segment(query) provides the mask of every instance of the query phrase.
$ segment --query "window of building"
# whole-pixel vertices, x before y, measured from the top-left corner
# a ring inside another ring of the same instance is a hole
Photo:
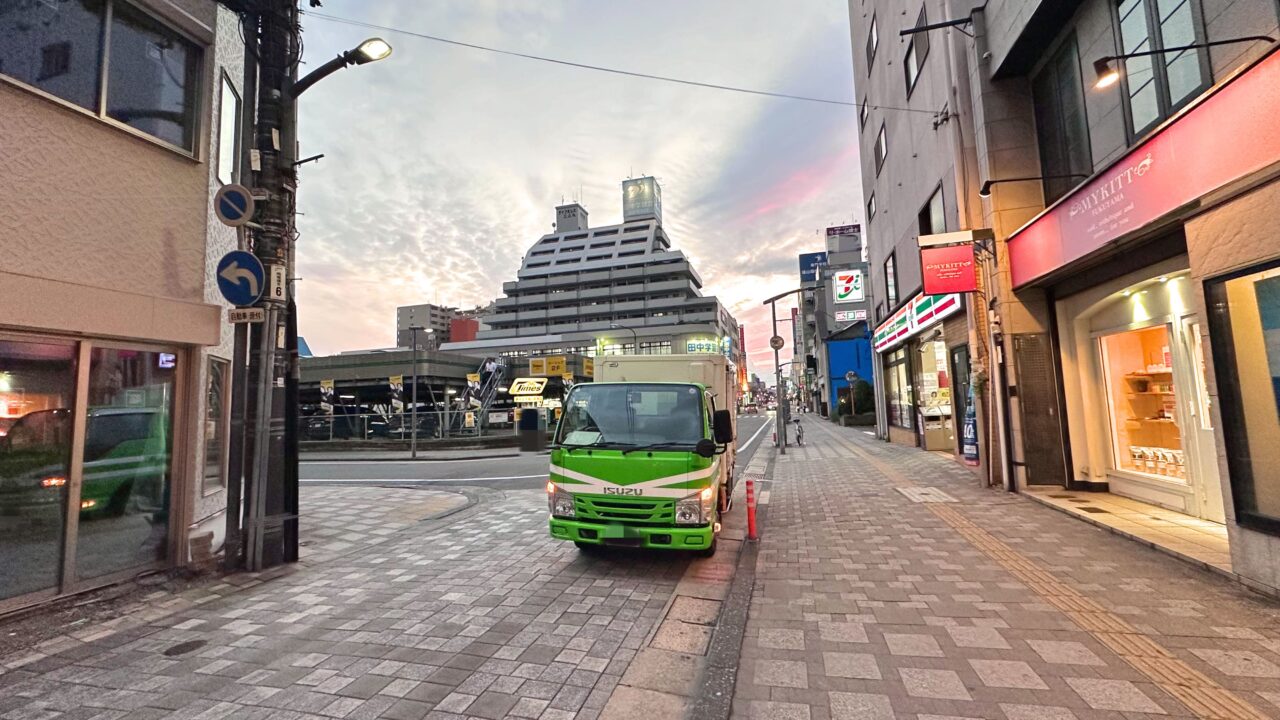
[[[106,101],[106,114],[113,119],[179,147],[189,149],[194,147],[195,120],[199,102],[196,96],[200,74],[200,51],[197,46],[130,3],[116,1],[112,7]]]
[[[592,243],[588,246],[592,249],[595,249],[609,247],[614,247],[617,241],[607,241],[605,242]]]
[[[874,13],[870,23],[866,46],[866,55],[869,73],[878,47],[878,34],[877,19]]]
[[[644,254],[646,252],[643,250],[635,250],[633,251],[619,252],[617,256],[618,258],[625,257],[639,256]]]
[[[234,183],[238,177],[238,160],[240,152],[240,98],[230,78],[223,73],[221,77],[220,93],[217,170],[217,179],[224,184]]]
[[[639,238],[625,239],[621,241],[620,245],[633,245],[647,242],[649,238],[643,237]]]
[[[1210,314],[1210,333],[1221,404],[1220,411],[1237,520],[1241,525],[1280,536],[1280,458],[1280,264],[1275,262],[1221,278],[1211,279],[1205,284],[1206,299]]]
[[[601,255],[593,255],[588,257],[587,260],[590,261],[607,260],[612,258],[612,254],[605,254]]]
[[[886,297],[889,308],[893,309],[897,307],[899,299],[896,277],[896,252],[890,254],[886,260],[884,265],[885,271]]]
[[[541,240],[540,244],[553,244],[559,242],[559,237],[548,237]]]
[[[584,239],[588,237],[589,233],[579,233],[581,234],[568,235],[564,237],[564,241],[571,241],[575,240]]]
[[[672,353],[672,343],[669,339],[664,341],[644,341],[639,344],[640,354],[647,355],[668,355]]]
[[[885,125],[882,122],[874,147],[874,153],[877,177],[882,168],[887,157],[887,137]]]
[[[1194,98],[1212,82],[1207,52],[1203,48],[1125,59],[1123,76],[1132,133],[1140,136]],[[1203,42],[1198,0],[1119,0],[1116,6],[1119,41],[1124,54],[1157,50]]]
[[[592,235],[592,237],[600,237],[616,235],[618,231],[617,227],[612,229],[603,230],[595,231]]]
[[[920,236],[942,233],[946,232],[946,223],[943,191],[940,184],[928,201],[918,213],[918,231]]]
[[[869,223],[875,216],[877,209],[875,194],[873,191],[869,197],[867,203],[867,219]]]
[[[907,44],[906,55],[904,61],[904,69],[906,85],[906,93],[909,98],[915,86],[929,51],[929,32],[918,32],[911,35]],[[915,27],[921,27],[927,24],[926,11],[922,5]]]
[[[24,3],[4,13],[6,31],[0,34],[0,73],[101,116],[110,118],[186,151],[194,151],[201,57],[200,47],[126,1],[116,0],[81,0],[56,3]],[[103,36],[109,9],[111,18],[110,47],[104,47]],[[107,69],[105,100],[101,88],[104,64]]]
[[[230,363],[225,359],[210,357],[208,363],[204,441],[205,448],[202,487],[204,494],[209,494],[226,487],[227,467],[229,410]]]
[[[584,249],[585,246],[579,245],[577,246],[573,246],[563,247],[558,250],[562,253],[566,253],[580,251]]]
[[[1053,56],[1032,81],[1033,101],[1042,174],[1047,176],[1076,174],[1087,175],[1093,172],[1077,44],[1073,36]],[[1044,179],[1043,186],[1046,205],[1051,204],[1069,191],[1078,181],[1068,178]]]
[[[555,249],[549,249],[547,250],[536,250],[531,253],[532,256],[546,256],[555,254]]]
[[[545,261],[541,262],[534,262],[528,263],[527,267],[532,268],[540,268],[549,266],[551,262]]]
[[[581,262],[581,257],[573,257],[571,258],[563,258],[556,261],[555,264],[558,265],[573,264]],[[553,292],[566,292],[566,290],[561,289]]]
[[[906,348],[900,348],[886,356],[886,369],[885,386],[888,421],[892,425],[909,430],[913,428],[914,417],[913,400],[913,388],[910,381],[911,375]]]
[[[869,109],[868,103],[865,98],[859,105],[859,130],[864,130],[868,119]]]

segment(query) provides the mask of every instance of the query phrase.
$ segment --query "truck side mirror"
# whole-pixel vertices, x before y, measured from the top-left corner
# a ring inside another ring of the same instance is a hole
[[[697,455],[706,458],[710,458],[715,456],[717,452],[717,446],[715,441],[706,438],[700,440],[695,444],[694,451]]]
[[[713,415],[713,435],[715,443],[721,445],[726,445],[733,442],[734,438],[733,434],[732,415],[729,410],[716,410]]]

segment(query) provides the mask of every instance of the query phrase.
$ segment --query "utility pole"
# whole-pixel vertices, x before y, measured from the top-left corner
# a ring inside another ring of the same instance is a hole
[[[286,548],[286,519],[296,526],[296,510],[291,513],[290,495],[296,499],[296,488],[286,489],[287,478],[296,476],[286,450],[286,414],[297,410],[289,405],[285,385],[293,370],[286,347],[290,334],[286,325],[290,294],[287,284],[291,273],[294,197],[293,169],[288,159],[293,153],[290,147],[286,153],[284,139],[294,137],[289,93],[298,56],[298,13],[294,0],[259,0],[243,15],[248,43],[255,44],[258,67],[257,119],[251,150],[252,185],[260,204],[251,248],[266,269],[267,291],[258,304],[265,309],[265,321],[251,329],[249,341],[249,430],[247,440],[245,568],[254,572],[297,557],[296,547]],[[288,533],[296,544],[296,531]]]

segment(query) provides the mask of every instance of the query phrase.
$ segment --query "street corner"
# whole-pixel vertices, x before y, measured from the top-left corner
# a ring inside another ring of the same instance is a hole
[[[446,517],[471,505],[476,501],[464,492],[407,486],[308,486],[302,490],[300,502],[302,510],[300,550],[301,559],[313,562],[331,559],[356,549],[382,543],[398,533],[416,524]]]

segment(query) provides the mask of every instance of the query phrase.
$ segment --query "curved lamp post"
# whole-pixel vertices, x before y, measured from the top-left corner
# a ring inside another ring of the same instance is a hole
[[[365,40],[356,47],[341,54],[317,68],[293,84],[289,93],[292,98],[296,98],[316,83],[335,72],[351,65],[361,65],[381,60],[389,57],[392,52],[392,47],[383,39],[374,37]]]

